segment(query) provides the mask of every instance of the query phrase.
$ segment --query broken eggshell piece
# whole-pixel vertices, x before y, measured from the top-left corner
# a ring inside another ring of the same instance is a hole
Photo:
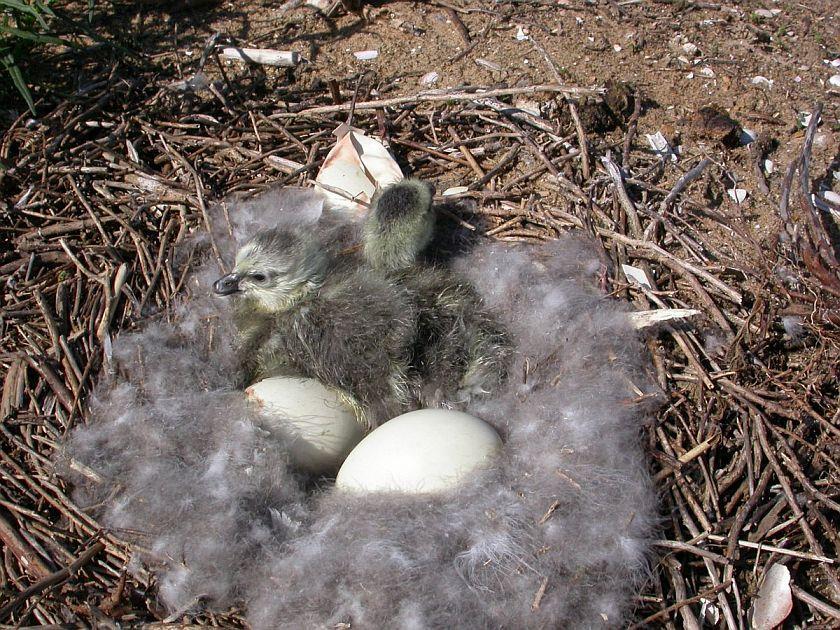
[[[456,487],[468,474],[489,463],[501,448],[502,442],[496,430],[484,421],[463,412],[440,409],[423,409],[398,416],[377,428],[361,441],[346,459],[336,478],[336,487],[342,491],[423,493],[444,491]]]
[[[289,442],[289,451],[294,464],[307,472],[318,474],[332,473],[337,470],[348,454],[364,436],[364,432],[351,408],[343,402],[339,393],[325,386],[315,379],[291,377],[270,377],[250,386],[244,391],[248,400],[257,407],[265,428],[286,438]]]
[[[343,208],[359,216],[365,213],[376,190],[403,179],[403,173],[391,154],[381,143],[358,130],[350,129],[343,125],[335,132],[341,136],[325,159],[324,163],[315,180],[316,187],[323,191],[332,207]]]

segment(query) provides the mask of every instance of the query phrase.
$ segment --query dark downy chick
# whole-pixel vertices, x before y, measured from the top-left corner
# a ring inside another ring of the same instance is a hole
[[[416,263],[419,253],[430,243],[434,231],[435,217],[432,205],[434,187],[429,183],[414,179],[407,179],[386,188],[373,199],[372,206],[364,225],[364,257],[372,267],[384,270],[402,270]]]
[[[504,378],[509,346],[504,330],[482,308],[480,300],[470,285],[442,269],[413,264],[432,236],[431,186],[415,180],[407,180],[389,187],[377,199],[365,227],[363,256],[344,255],[303,228],[285,227],[259,232],[238,251],[233,272],[214,283],[216,294],[236,296],[235,319],[246,382],[281,375],[299,375],[315,378],[346,393],[364,424],[374,426],[419,404],[434,406],[467,403],[472,395],[488,392]]]
[[[479,296],[468,282],[443,269],[417,266],[400,274],[400,282],[409,289],[418,308],[418,326],[412,365],[417,370],[421,386],[418,396],[423,406],[465,406],[473,396],[491,393],[504,380],[511,351],[511,340],[505,330],[483,307]]]

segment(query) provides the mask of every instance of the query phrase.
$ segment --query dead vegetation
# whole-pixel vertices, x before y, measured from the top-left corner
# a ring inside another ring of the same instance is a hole
[[[272,185],[305,184],[313,176],[333,142],[332,130],[346,120],[389,143],[406,172],[433,181],[464,184],[469,189],[446,199],[448,220],[471,231],[504,240],[547,240],[571,229],[585,230],[603,243],[604,265],[599,281],[605,294],[631,300],[639,309],[696,308],[704,314],[685,325],[663,325],[648,344],[665,403],[647,429],[651,473],[661,494],[663,522],[649,583],[637,603],[635,625],[698,628],[703,624],[745,628],[763,576],[774,563],[790,569],[793,606],[789,619],[809,627],[832,627],[840,621],[838,446],[839,441],[840,285],[837,244],[826,201],[811,196],[820,177],[811,158],[822,108],[817,104],[783,177],[766,182],[760,168],[768,144],[730,149],[716,142],[704,153],[691,144],[677,162],[652,150],[638,130],[645,94],[617,83],[603,101],[624,103],[593,114],[605,89],[565,86],[558,70],[549,85],[495,85],[481,95],[470,85],[435,97],[387,96],[387,78],[368,74],[321,86],[294,82],[271,92],[260,87],[260,72],[228,68],[211,52],[206,71],[219,79],[195,90],[172,86],[163,60],[153,67],[101,64],[96,80],[69,96],[43,99],[38,120],[21,114],[0,137],[0,214],[0,266],[4,291],[1,318],[3,381],[0,430],[0,538],[4,545],[0,576],[0,623],[16,625],[133,622],[171,623],[155,604],[154,582],[126,576],[131,549],[72,504],[69,488],[54,473],[50,458],[68,430],[85,419],[85,401],[113,337],[151,317],[166,317],[189,268],[172,253],[190,232],[207,227],[208,206],[233,193],[255,195]],[[730,160],[750,152],[766,189],[760,202],[778,213],[780,229],[775,240],[758,240],[750,231],[748,211],[728,198]],[[242,623],[235,610],[223,615],[202,615],[189,621],[226,625]],[[511,107],[512,99],[524,94],[543,105],[537,113]],[[647,280],[647,286],[628,280],[621,265],[633,265]],[[592,118],[614,120],[610,126],[588,124]]]

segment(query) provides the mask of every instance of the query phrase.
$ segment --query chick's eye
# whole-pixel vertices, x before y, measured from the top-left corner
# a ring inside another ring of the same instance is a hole
[[[266,275],[262,273],[256,272],[257,273],[253,273],[249,274],[250,278],[256,282],[261,283],[266,281],[267,277]]]

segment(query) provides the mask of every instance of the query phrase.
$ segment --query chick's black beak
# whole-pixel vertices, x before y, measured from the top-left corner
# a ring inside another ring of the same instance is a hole
[[[240,278],[238,274],[232,273],[219,278],[213,285],[213,289],[216,294],[224,296],[233,294],[239,292],[239,282]]]

